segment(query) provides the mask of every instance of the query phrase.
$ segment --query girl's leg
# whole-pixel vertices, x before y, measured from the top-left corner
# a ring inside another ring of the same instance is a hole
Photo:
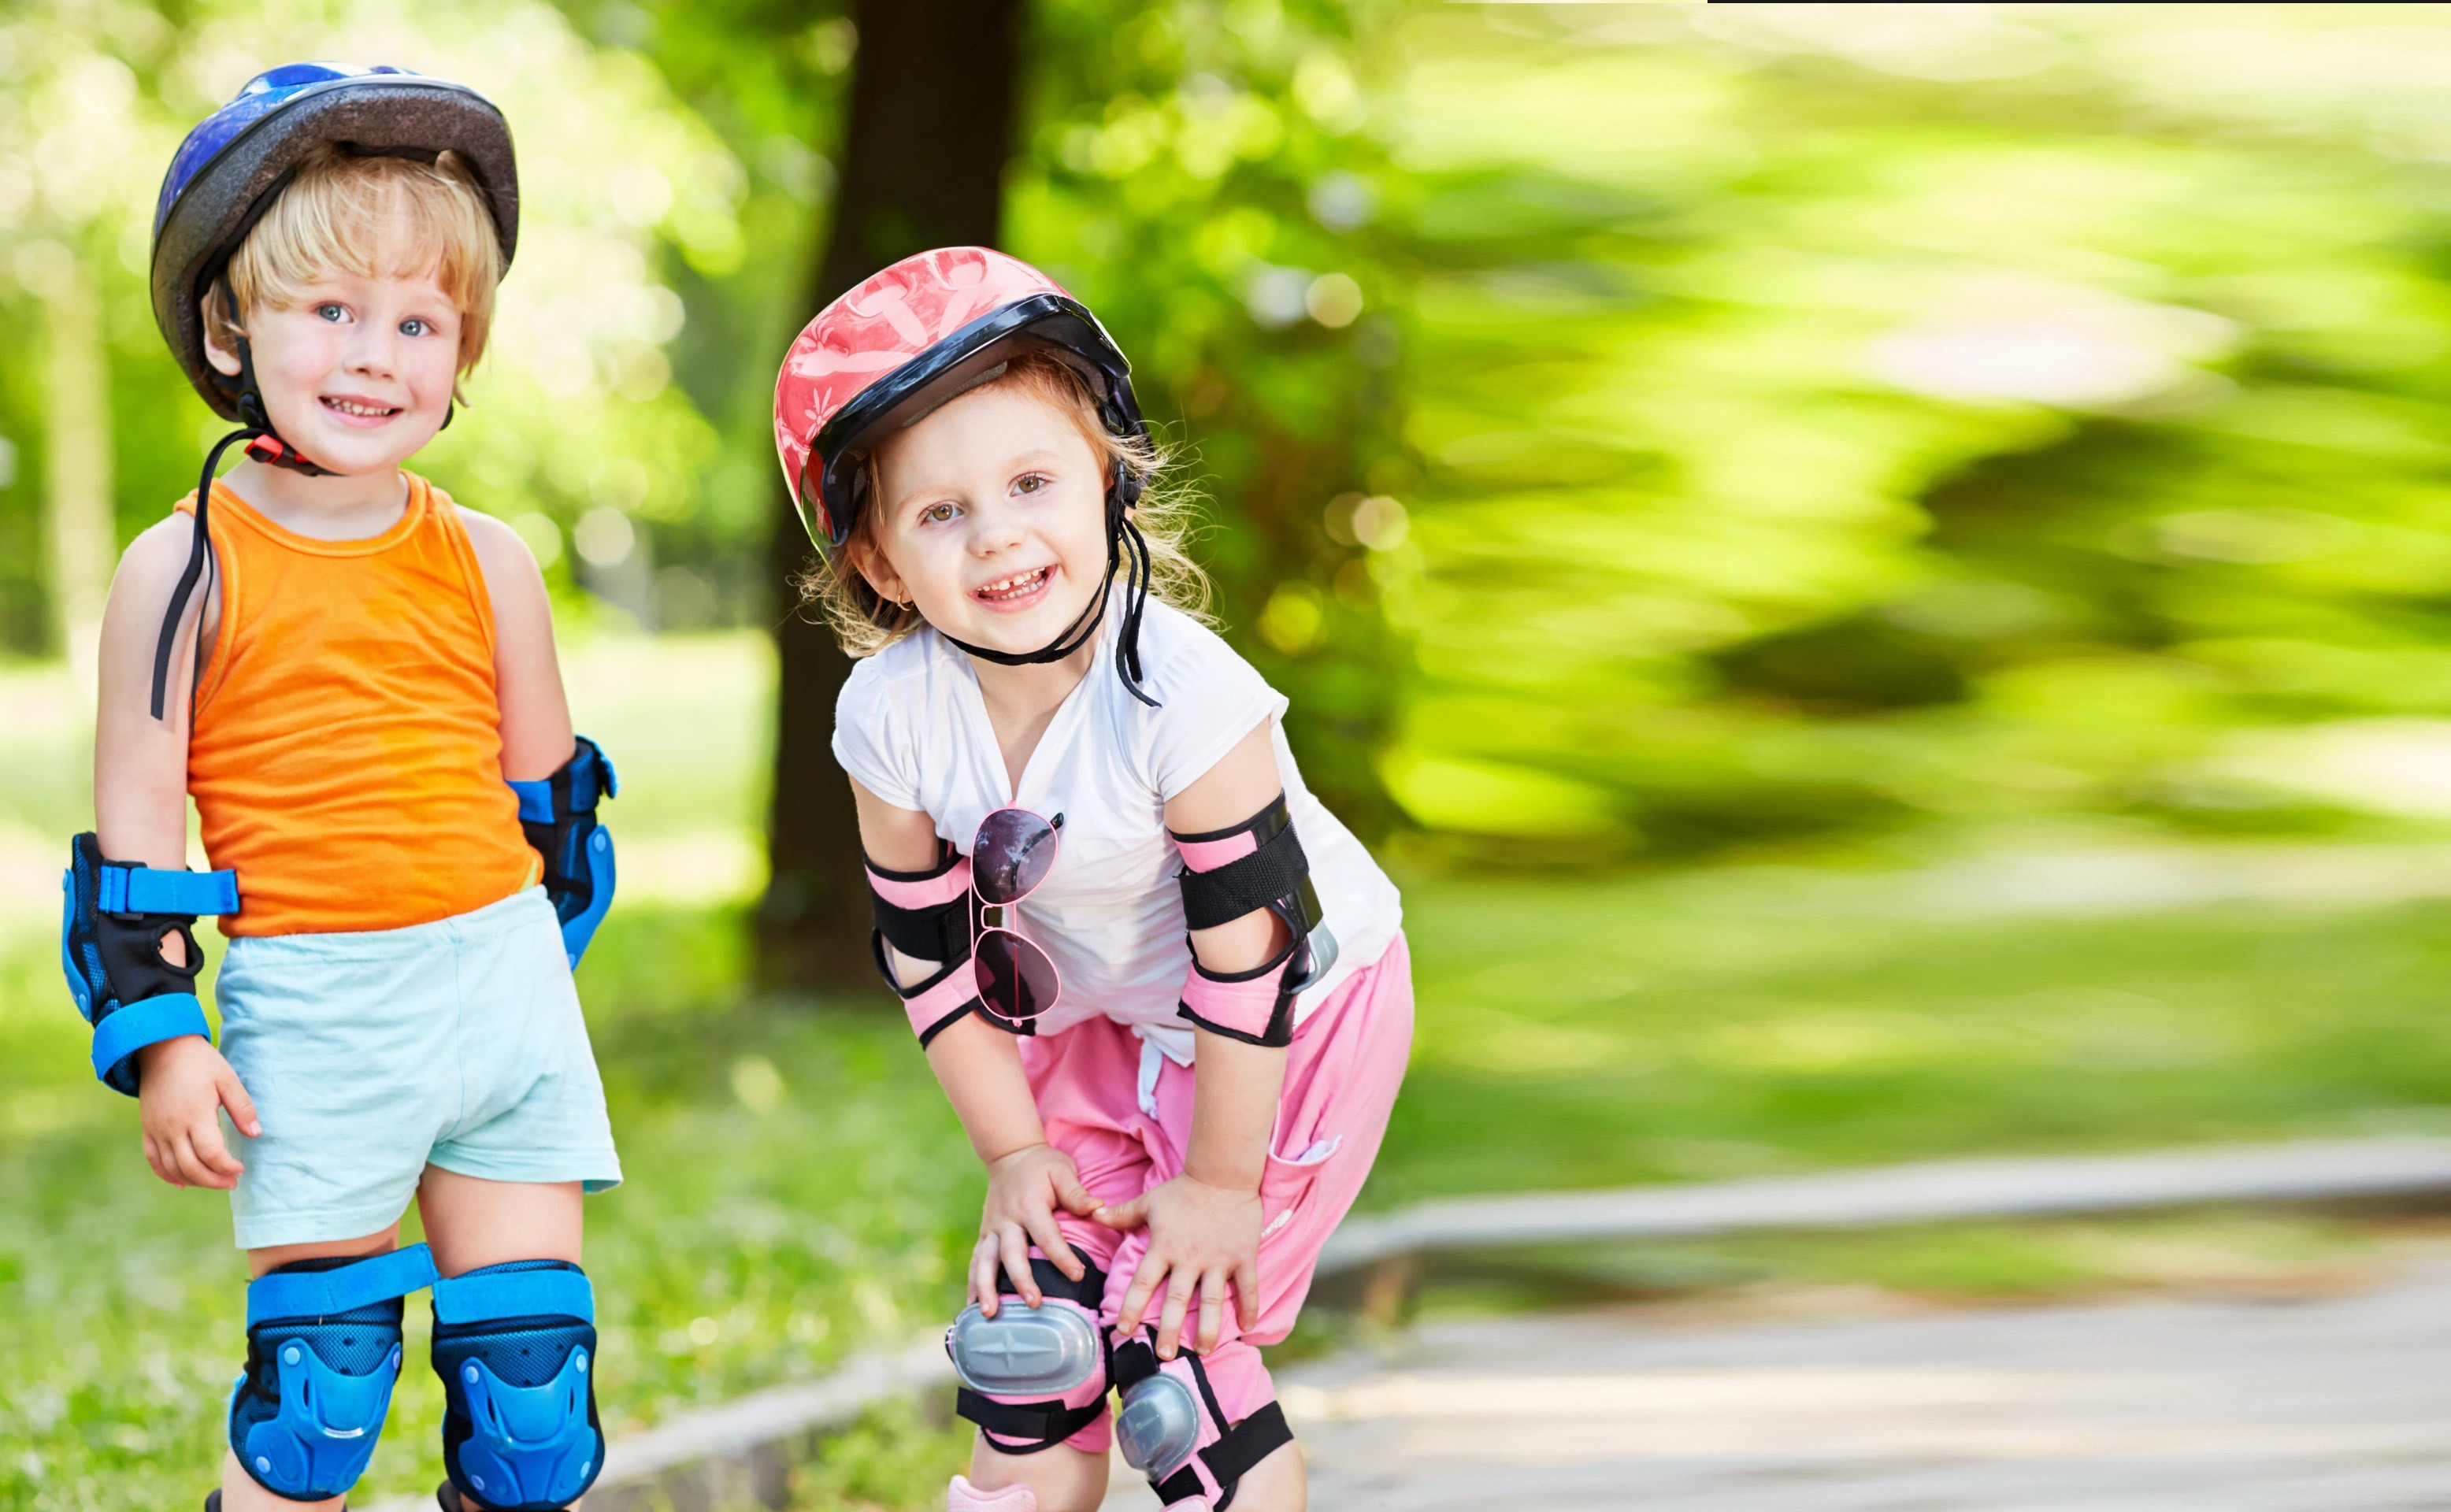
[[[273,1270],[297,1262],[340,1257],[362,1257],[385,1253],[397,1247],[399,1227],[396,1222],[382,1231],[356,1239],[258,1247],[248,1252],[250,1278],[259,1278]],[[323,1512],[343,1507],[343,1499],[337,1497],[318,1502],[298,1502],[280,1497],[263,1487],[243,1468],[234,1451],[225,1447],[220,1482],[223,1512]]]
[[[1134,1092],[1139,1045],[1123,1027],[1100,1017],[1049,1037],[1024,1039],[1021,1051],[1050,1142],[1072,1158],[1084,1187],[1106,1203],[1118,1204],[1139,1195],[1152,1182],[1150,1154],[1135,1127]],[[968,1482],[956,1481],[948,1504],[958,1512],[1094,1512],[1104,1499],[1108,1481],[1111,1420],[1103,1416],[1060,1444],[1023,1455],[1001,1450],[984,1431],[976,1435]],[[1059,1210],[1055,1219],[1065,1238],[1084,1262],[1103,1272],[1112,1267],[1121,1234],[1102,1225]],[[1026,1486],[1034,1503],[1006,1504],[997,1496]],[[1104,1319],[1111,1320],[1111,1306],[1100,1308]]]
[[[437,1286],[438,1336],[445,1327],[443,1294],[453,1279],[492,1267],[521,1266],[506,1276],[578,1276],[582,1233],[582,1193],[579,1182],[524,1183],[492,1181],[428,1166],[419,1188],[419,1208],[439,1272],[446,1279]],[[564,1304],[517,1304],[508,1312],[519,1317],[524,1338],[540,1332],[527,1326],[530,1316],[567,1317],[569,1341],[552,1341],[547,1349],[562,1357],[545,1363],[556,1374],[570,1369],[572,1350],[594,1352],[594,1330]],[[463,1471],[451,1477],[463,1506],[476,1512],[487,1505]],[[441,1370],[446,1353],[457,1359],[462,1352],[438,1337],[437,1368]],[[445,1383],[455,1415],[461,1405],[457,1382]],[[585,1387],[591,1424],[594,1416],[592,1384]],[[446,1424],[446,1459],[453,1442],[451,1425]],[[480,1363],[488,1357],[480,1347],[468,1357]],[[481,1322],[463,1331],[482,1337]],[[534,1386],[538,1382],[519,1379],[513,1386]],[[590,1452],[600,1462],[600,1440]],[[522,1267],[529,1262],[560,1263]],[[474,1447],[462,1435],[461,1446]]]

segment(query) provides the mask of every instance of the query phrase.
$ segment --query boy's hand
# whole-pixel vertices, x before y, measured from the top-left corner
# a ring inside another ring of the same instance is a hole
[[[1079,1281],[1086,1272],[1084,1265],[1064,1239],[1053,1216],[1057,1208],[1085,1218],[1100,1211],[1101,1204],[1082,1185],[1072,1157],[1041,1142],[1009,1152],[988,1164],[989,1185],[980,1229],[970,1269],[970,1296],[989,1318],[994,1316],[1000,1306],[996,1272],[1000,1262],[1029,1306],[1038,1307],[1044,1297],[1032,1274],[1027,1249],[1032,1243],[1069,1279]]]
[[[233,1188],[245,1168],[226,1147],[217,1114],[225,1106],[234,1124],[250,1138],[261,1135],[261,1125],[250,1098],[222,1054],[201,1035],[184,1035],[139,1050],[139,1104],[146,1159],[162,1180],[178,1187],[198,1186],[226,1190]]]
[[[1122,1206],[1099,1210],[1097,1221],[1114,1228],[1148,1227],[1148,1248],[1123,1299],[1116,1326],[1120,1333],[1138,1329],[1150,1304],[1165,1287],[1156,1351],[1163,1360],[1175,1358],[1194,1290],[1200,1297],[1195,1350],[1204,1353],[1218,1347],[1226,1287],[1231,1284],[1239,1326],[1246,1331],[1258,1325],[1257,1251],[1263,1227],[1263,1207],[1258,1191],[1214,1187],[1187,1174],[1177,1176]]]

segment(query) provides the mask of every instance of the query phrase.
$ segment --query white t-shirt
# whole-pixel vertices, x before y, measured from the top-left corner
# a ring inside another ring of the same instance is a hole
[[[1181,1065],[1192,1061],[1191,1026],[1175,1011],[1191,957],[1176,876],[1182,862],[1165,825],[1164,807],[1264,721],[1269,723],[1290,815],[1340,954],[1329,973],[1297,1000],[1297,1023],[1348,975],[1378,959],[1402,927],[1399,893],[1364,848],[1305,788],[1278,722],[1288,703],[1212,631],[1154,599],[1147,603],[1139,639],[1145,689],[1161,706],[1145,706],[1124,687],[1113,666],[1121,608],[1119,589],[1102,625],[1093,667],[1058,708],[1012,791],[970,658],[926,627],[857,663],[838,698],[833,750],[842,768],[886,803],[930,815],[938,835],[968,854],[986,814],[1011,805],[1063,820],[1057,859],[1044,883],[1018,909],[1023,933],[1047,951],[1060,972],[1060,1001],[1039,1020],[1040,1032],[1054,1033],[1099,1013],[1126,1023]]]

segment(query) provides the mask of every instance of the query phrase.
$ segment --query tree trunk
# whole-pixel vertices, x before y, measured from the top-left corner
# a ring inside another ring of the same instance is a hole
[[[64,256],[55,281],[43,291],[46,331],[45,524],[49,599],[56,641],[69,661],[77,685],[90,698],[94,692],[101,620],[117,545],[112,493],[112,442],[108,368],[100,293],[85,262]]]
[[[881,265],[914,252],[948,245],[993,245],[999,229],[1002,178],[1011,151],[1021,0],[858,0],[853,10],[858,41],[839,190],[805,308],[810,315]],[[868,944],[869,908],[849,787],[829,751],[834,700],[851,666],[823,626],[795,612],[777,625],[779,687],[770,835],[771,880],[757,918],[759,977],[770,989],[838,992],[873,980]],[[816,560],[786,491],[777,491],[770,567],[778,606],[797,604],[794,579]]]

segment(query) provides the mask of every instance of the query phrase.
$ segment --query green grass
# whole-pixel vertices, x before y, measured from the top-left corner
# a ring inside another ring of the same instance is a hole
[[[2112,917],[1931,918],[1897,877],[1831,866],[1570,882],[1407,879],[1421,1006],[1415,1066],[1365,1206],[1445,1193],[1705,1178],[1973,1151],[2072,1149],[2445,1126],[2451,1073],[2451,950],[2434,905],[2324,912],[2225,907]],[[743,993],[743,896],[756,879],[732,862],[756,815],[763,664],[746,642],[719,639],[574,656],[577,703],[621,764],[625,893],[580,977],[629,1181],[589,1206],[588,1261],[602,1298],[604,1415],[616,1432],[760,1385],[814,1374],[863,1344],[902,1339],[951,1312],[979,1183],[973,1161],[898,1017],[850,997],[833,1006],[763,1002]],[[40,916],[20,905],[0,919],[0,1512],[191,1505],[216,1463],[223,1395],[240,1361],[243,1278],[221,1196],[163,1188],[138,1157],[133,1106],[93,1086]],[[2108,1223],[2007,1225],[1492,1257],[1446,1276],[1438,1306],[1520,1306],[1805,1281],[1969,1296],[2044,1296],[2105,1285],[2318,1277],[2355,1269],[2364,1240],[2357,1227],[2294,1216],[2202,1214]],[[61,717],[59,679],[27,672],[0,681],[1,843],[81,823],[81,736]],[[959,1432],[897,1409],[837,1438],[794,1487],[802,1508],[931,1505],[958,1456]],[[408,1370],[365,1497],[431,1485],[440,1389],[422,1367]],[[21,866],[0,878],[0,899],[39,897],[42,878]],[[411,1307],[411,1361],[422,1360],[422,1306]]]

